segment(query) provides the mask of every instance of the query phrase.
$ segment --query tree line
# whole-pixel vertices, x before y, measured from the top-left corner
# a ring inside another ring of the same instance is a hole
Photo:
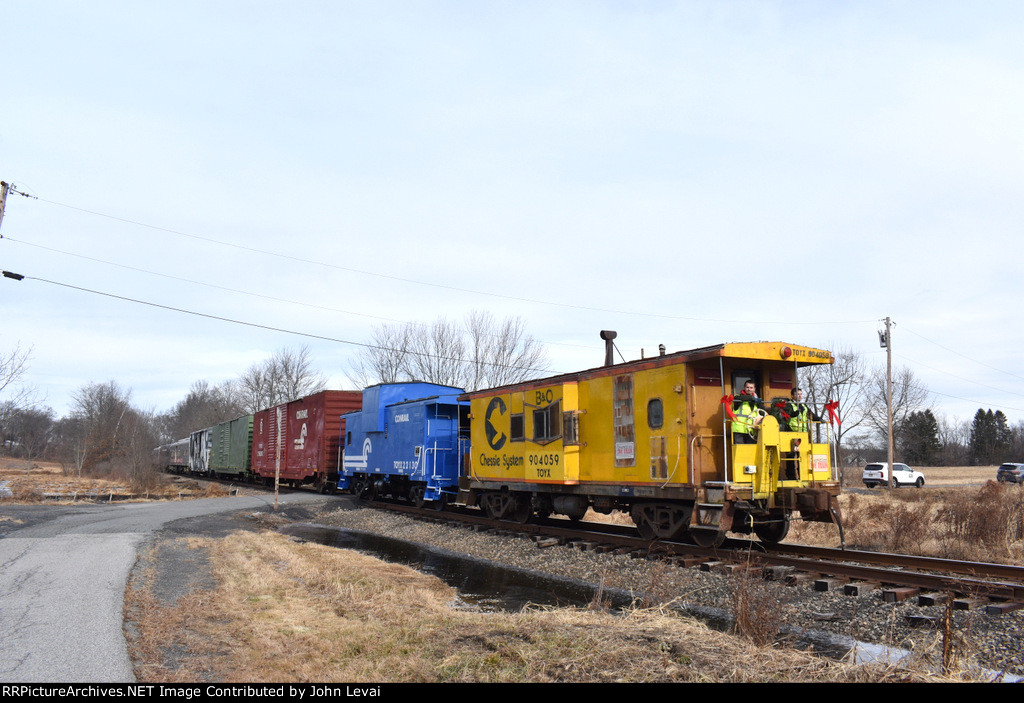
[[[893,369],[892,392],[894,459],[903,463],[930,466],[992,465],[1008,461],[1024,461],[1024,420],[1011,427],[1002,410],[979,408],[971,421],[945,417],[937,412],[928,390],[908,366]],[[799,383],[803,384],[807,399],[812,406],[823,410],[825,402],[838,401],[838,424],[834,425],[834,438],[841,464],[862,465],[868,461],[886,461],[888,442],[887,399],[887,371],[883,368],[869,368],[861,353],[840,347],[834,354],[834,364],[809,367],[801,370]]]
[[[0,440],[3,453],[27,459],[45,459],[62,462],[67,472],[82,475],[115,471],[138,485],[147,482],[152,448],[188,436],[191,432],[324,390],[328,379],[315,367],[309,347],[279,349],[266,359],[249,367],[239,377],[217,384],[197,379],[182,400],[166,412],[145,411],[132,402],[132,390],[112,381],[85,384],[73,394],[71,411],[60,419],[20,382],[28,367],[31,351],[20,346],[0,355]],[[543,346],[527,333],[521,318],[496,319],[488,313],[474,312],[458,323],[442,318],[428,324],[407,323],[377,326],[369,342],[354,356],[346,373],[356,389],[382,382],[421,380],[473,390],[513,383],[545,375],[549,361]],[[971,422],[937,415],[928,391],[908,367],[895,370],[893,380],[894,453],[897,461],[920,465],[987,465],[1024,459],[1024,422],[1011,426],[1002,410],[979,408]],[[834,352],[835,364],[803,368],[798,378],[810,405],[822,419],[829,419],[824,404],[838,400],[837,420],[831,429],[841,466],[884,460],[887,452],[886,371],[869,368],[861,354],[844,348]]]
[[[237,378],[215,386],[202,379],[193,383],[186,396],[170,410],[160,413],[139,408],[132,400],[132,389],[123,387],[115,380],[87,383],[73,392],[70,410],[66,416],[57,418],[53,410],[36,401],[33,392],[17,383],[28,368],[29,351],[18,348],[0,358],[0,391],[6,386],[19,389],[0,403],[0,439],[5,454],[29,460],[49,460],[61,463],[66,473],[79,476],[115,475],[139,489],[150,488],[155,479],[152,463],[154,447],[188,436],[191,432],[322,390],[326,387],[326,377],[314,369],[309,348],[281,349],[262,362],[253,365]]]
[[[37,400],[32,389],[20,383],[28,369],[31,351],[20,346],[0,357],[0,452],[22,459],[60,461],[67,473],[81,476],[115,474],[141,489],[156,478],[152,469],[152,449],[188,436],[194,431],[326,390],[328,378],[315,367],[309,347],[279,349],[266,359],[249,367],[238,377],[215,385],[199,379],[173,408],[161,413],[140,408],[132,401],[132,390],[112,381],[85,384],[73,393],[70,412],[61,418]],[[525,322],[516,316],[497,321],[490,313],[474,311],[459,323],[440,318],[430,324],[409,323],[377,326],[370,340],[353,359],[346,373],[356,389],[382,382],[421,380],[473,390],[543,376],[549,361],[541,344],[525,331]]]

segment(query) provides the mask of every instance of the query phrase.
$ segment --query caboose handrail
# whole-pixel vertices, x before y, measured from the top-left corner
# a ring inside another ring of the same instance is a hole
[[[697,440],[704,438],[715,439],[721,437],[723,438],[723,453],[728,457],[728,452],[724,442],[725,438],[725,434],[720,435],[714,434],[694,434],[690,440],[688,482],[693,485],[695,485],[693,470],[694,445]],[[729,476],[728,472],[724,475]]]
[[[679,466],[679,461],[680,455],[682,432],[676,435],[677,439],[676,458],[672,470],[667,475],[664,482],[661,484],[661,488],[665,488],[672,482],[672,478],[675,476]]]

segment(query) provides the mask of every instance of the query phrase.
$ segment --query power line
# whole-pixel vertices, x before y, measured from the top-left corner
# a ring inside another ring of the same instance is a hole
[[[1003,406],[987,403],[973,399],[956,396],[935,391],[929,391],[931,392],[944,397],[966,401],[972,403],[976,403],[980,406],[985,406],[994,407],[997,409],[1001,409],[1010,410],[1018,412],[1024,412],[1024,408],[1018,408],[1002,405]]]
[[[896,354],[901,358],[906,360],[918,366],[929,369],[938,373],[942,373],[974,385],[997,391],[1001,393],[1024,397],[1024,393],[1020,393],[987,385],[968,378],[957,375],[950,372],[927,365],[905,356]]]
[[[446,361],[481,363],[493,367],[540,373],[551,373],[549,369],[517,366],[492,362],[470,360],[405,349],[399,349],[299,331],[224,317],[114,294],[38,277],[23,275],[7,271],[1,271],[2,276],[14,280],[33,280],[79,291],[191,315],[271,331],[285,333],[299,336],[383,351],[397,352]]]
[[[362,317],[396,323],[409,324],[426,327],[427,323],[400,320],[300,301],[282,298],[173,275],[118,263],[98,258],[54,248],[22,240],[14,239],[9,236],[0,236],[1,239],[15,243],[115,267],[136,272],[164,278],[169,280],[178,281],[257,298],[331,312]],[[548,345],[571,347],[581,349],[590,349],[593,345],[583,345],[560,342],[541,342]]]
[[[863,324],[869,320],[823,321],[804,322],[789,320],[781,321],[704,318],[637,311],[620,310],[516,296],[403,277],[344,266],[329,262],[313,260],[284,253],[248,246],[147,223],[43,198],[35,197],[41,202],[153,230],[272,257],[358,274],[429,287],[520,302],[594,312],[683,321],[733,324],[817,325],[822,324]]]
[[[991,369],[1019,379],[1024,380],[1024,376],[995,367],[954,350],[919,334],[908,328],[907,330],[916,336],[939,347],[968,360]]]

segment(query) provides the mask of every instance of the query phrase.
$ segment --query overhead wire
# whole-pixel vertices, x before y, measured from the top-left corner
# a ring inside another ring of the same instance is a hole
[[[961,353],[926,337],[904,326],[903,329],[928,342],[979,365],[1019,379],[1024,380],[1024,376],[996,367]]]
[[[0,239],[23,245],[111,266],[127,270],[177,281],[271,301],[295,305],[315,309],[402,324],[408,324],[426,327],[429,323],[407,321],[295,300],[240,289],[174,275],[119,263],[86,255],[13,238],[8,235],[0,235]],[[556,346],[562,346],[578,348],[592,348],[587,346],[562,342],[553,342],[545,341],[541,343]]]
[[[200,235],[43,198],[18,191],[18,193],[45,203],[132,225],[243,251],[346,272],[465,293],[536,304],[615,314],[675,320],[740,324],[814,325],[827,324],[863,324],[874,320],[804,321],[785,320],[781,321],[707,318],[605,308],[517,296],[450,285],[339,265],[332,262],[316,260]],[[147,270],[61,250],[0,235],[11,241],[63,254],[170,279],[275,301],[387,321],[401,322],[390,318],[280,298]],[[31,279],[105,296],[184,313],[264,329],[370,348],[387,349],[375,345],[308,333],[238,320],[160,304],[35,277],[26,277]],[[951,349],[904,326],[903,329],[932,344],[987,368],[1024,380],[1023,376],[996,367]],[[902,357],[915,364],[984,387],[1006,393],[1006,389],[999,389]],[[934,392],[938,395],[963,400],[971,399]],[[542,371],[538,369],[524,369],[532,371]],[[1014,395],[1024,395],[1010,391]]]
[[[20,274],[2,270],[2,277],[18,280],[34,280],[57,286],[157,308],[240,325],[299,336],[384,351],[405,353],[444,361],[467,362],[471,360],[405,349],[400,349],[328,336],[292,330],[284,328],[225,317],[115,294],[34,276]],[[553,373],[548,369],[526,367],[483,361],[478,363],[499,368],[545,373]]]
[[[918,366],[953,377],[971,384],[997,391],[1004,394],[1014,395],[1024,397],[1024,393],[1021,393],[991,386],[979,382],[950,372],[927,365],[901,354],[894,353],[894,356],[904,359]]]
[[[254,247],[143,222],[40,197],[32,196],[41,202],[140,227],[245,251],[341,271],[452,291],[534,304],[613,314],[672,320],[699,322],[738,324],[815,325],[826,324],[862,324],[870,320],[818,321],[803,321],[783,320],[779,321],[706,318],[639,311],[621,310],[524,297],[451,285],[344,266],[332,262],[315,260],[276,251]]]

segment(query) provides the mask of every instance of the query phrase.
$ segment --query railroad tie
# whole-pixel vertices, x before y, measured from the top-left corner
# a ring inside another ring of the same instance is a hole
[[[883,601],[889,603],[901,602],[920,593],[921,588],[911,587],[899,587],[895,588],[888,588],[883,591]]]

